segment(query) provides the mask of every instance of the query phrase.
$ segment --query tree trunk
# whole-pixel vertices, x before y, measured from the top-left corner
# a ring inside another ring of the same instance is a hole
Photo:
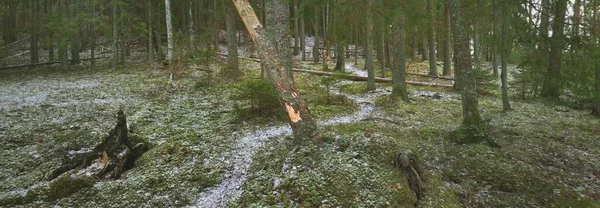
[[[293,19],[292,19],[294,26],[293,25],[294,31],[294,46],[293,55],[296,56],[300,54],[300,50],[299,31],[299,18],[298,5],[297,1],[299,0],[292,0],[291,3],[292,4],[291,7],[293,10]]]
[[[498,27],[499,27],[499,20],[498,13],[496,9],[493,9],[492,20],[492,61],[493,63],[492,70],[495,78],[496,77],[498,76],[499,63],[499,59],[500,55],[498,50],[500,46],[498,45],[498,41],[500,34]],[[493,0],[492,4],[494,8],[497,8],[499,0]]]
[[[302,61],[306,61],[306,45],[305,22],[305,18],[303,12],[304,12],[302,0],[297,0],[298,4],[299,4],[303,7],[300,8],[302,12],[302,14],[301,15],[299,11],[299,17],[298,15],[299,21],[299,32],[300,46],[302,57]]]
[[[154,56],[153,52],[154,48],[153,44],[154,40],[153,33],[152,19],[153,15],[152,10],[152,0],[146,0],[147,2],[147,26],[148,32],[147,36],[148,40],[147,55],[147,63],[151,65],[154,61]]]
[[[384,36],[385,30],[385,23],[383,15],[379,14],[377,14],[375,18],[376,22],[375,26],[377,27],[376,32],[376,46],[377,60],[379,64],[380,72],[380,77],[385,77],[385,56],[384,47],[385,41],[384,43],[385,34]],[[382,8],[383,6],[383,1],[379,0],[380,1],[377,1],[379,7]]]
[[[230,75],[234,81],[238,80],[240,74],[238,58],[238,45],[236,39],[236,20],[235,22],[236,15],[234,6],[228,1],[223,1],[223,7],[225,11],[227,32],[227,46],[228,54],[227,63]]]
[[[279,53],[275,45],[275,41],[269,38],[264,28],[260,23],[250,4],[247,0],[233,0],[234,4],[244,23],[254,43],[257,47],[260,56],[264,63],[269,81],[271,82],[278,92],[278,96],[281,103],[288,115],[290,125],[294,133],[295,138],[300,141],[311,138],[316,130],[316,125],[312,118],[307,105],[295,89],[292,78],[286,71],[285,55]]]
[[[600,60],[600,53],[596,53],[596,63],[595,70],[596,68],[595,77],[595,91],[593,101],[594,107],[593,105],[592,115],[597,116],[595,117],[600,117]],[[594,24],[595,32],[592,33],[594,39],[599,41],[596,47],[600,47],[600,33],[600,20],[598,16],[598,5],[599,1],[595,0],[593,4],[593,20]]]
[[[284,1],[280,0],[267,0],[267,17],[266,21],[268,26],[267,30],[272,39],[275,40],[274,45],[277,50],[278,54],[282,57],[285,65],[285,71],[293,82],[292,61],[292,52],[290,49],[290,30],[288,21],[289,19],[289,10],[288,6]]]
[[[429,55],[429,75],[438,75],[437,66],[436,54],[435,29],[435,18],[433,4],[433,0],[427,0],[427,10],[429,18],[428,23],[428,33]]]
[[[444,45],[444,56],[443,75],[446,76],[450,76],[451,74],[451,68],[452,62],[451,55],[451,20],[448,6],[445,6],[445,12],[444,10],[445,18],[445,22],[444,27],[445,25],[445,36],[446,34]]]
[[[95,66],[96,62],[95,60],[96,40],[95,19],[96,21],[95,6],[95,1],[93,0],[91,0],[91,6],[92,4],[91,11],[91,19],[89,24],[90,36],[90,47],[91,61],[91,65],[94,66]]]
[[[393,82],[392,91],[392,95],[398,96],[403,100],[407,102],[409,101],[406,82],[406,66],[405,59],[406,61],[405,50],[405,20],[404,13],[398,13],[395,19],[395,23],[393,26],[393,40],[395,40],[394,47],[394,54],[393,63],[392,78]]]
[[[313,23],[314,36],[313,55],[313,62],[315,63],[319,63],[320,56],[319,51],[319,11],[318,13],[319,9],[318,8],[314,8],[314,18],[312,23]]]
[[[556,0],[554,7],[554,12],[555,16],[554,20],[552,24],[552,37],[550,41],[549,60],[548,70],[545,76],[542,92],[542,97],[544,97],[558,100],[560,95],[561,81],[562,50],[564,50],[564,26],[565,18],[567,7],[567,0]]]
[[[345,47],[343,41],[338,41],[336,44],[336,65],[334,69],[334,70],[339,71],[344,70],[345,68]]]
[[[373,58],[373,15],[371,11],[372,7],[371,1],[368,1],[368,5],[366,11],[366,17],[365,40],[365,47],[364,51],[365,55],[365,68],[368,73],[369,82],[368,80],[367,86],[368,90],[376,90],[375,80],[375,76]]]
[[[173,60],[173,36],[171,14],[171,9],[170,0],[165,0],[165,12],[166,18],[167,38],[168,43],[167,50],[167,63],[172,64]]]
[[[38,32],[38,19],[37,10],[38,4],[36,0],[31,0],[29,1],[30,5],[30,19],[31,17],[30,24],[30,52],[31,64],[35,64],[39,62],[39,45],[38,41],[39,37]]]
[[[113,29],[112,32],[113,40],[112,47],[113,51],[112,64],[112,69],[116,69],[118,64],[118,42],[117,23],[117,7],[116,0],[112,0],[112,25]]]
[[[510,37],[508,37],[508,29],[509,25],[507,12],[507,7],[509,6],[506,2],[502,2],[501,9],[502,20],[501,29],[501,46],[502,55],[501,53],[502,61],[501,81],[502,85],[502,96],[503,110],[506,111],[511,110],[511,108],[508,96],[508,89],[507,76],[508,72],[507,70],[508,60],[511,43],[509,41]]]
[[[194,50],[195,46],[195,39],[194,22],[193,9],[192,11],[193,5],[192,0],[189,0],[188,17],[188,26],[189,46],[189,50]]]
[[[473,22],[473,58],[475,63],[479,63],[480,59],[480,44],[478,30],[478,25],[476,21],[474,24]]]
[[[470,52],[469,36],[467,36],[461,12],[461,5],[460,0],[447,0],[450,11],[453,27],[455,55],[456,61],[455,69],[456,77],[456,85],[461,92],[463,115],[463,128],[468,134],[468,140],[480,140],[474,135],[478,135],[479,128],[477,127],[483,124],[483,122],[478,110],[478,102],[475,79],[472,70],[472,62]]]

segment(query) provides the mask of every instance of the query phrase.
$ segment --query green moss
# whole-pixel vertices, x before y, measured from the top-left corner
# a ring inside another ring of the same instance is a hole
[[[368,92],[368,90],[366,84],[361,82],[357,82],[353,83],[347,84],[340,86],[340,92],[346,93],[351,95],[355,95],[362,94]]]
[[[73,177],[69,174],[63,174],[63,175],[50,182],[48,192],[44,194],[47,195],[48,199],[52,201],[66,197],[67,197],[83,189],[92,187],[96,183],[96,179],[90,176],[81,176]]]

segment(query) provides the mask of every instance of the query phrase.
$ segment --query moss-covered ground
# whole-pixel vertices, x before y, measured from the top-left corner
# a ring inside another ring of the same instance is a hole
[[[464,145],[454,143],[451,134],[461,125],[461,110],[460,95],[453,91],[434,88],[409,87],[412,103],[397,102],[384,95],[377,99],[375,111],[365,120],[353,123],[323,127],[318,140],[306,141],[297,148],[286,138],[272,138],[255,154],[242,195],[231,207],[412,207],[416,204],[421,207],[600,207],[600,120],[590,116],[589,112],[560,106],[540,100],[512,100],[513,111],[503,112],[500,98],[494,92],[480,98],[480,109],[489,126],[487,135],[501,146],[496,149],[483,143]],[[235,84],[198,70],[183,68],[176,72],[172,82],[169,78],[169,71],[160,66],[126,65],[116,70],[108,70],[106,66],[64,69],[50,67],[0,72],[0,207],[49,207],[55,205],[63,207],[175,207],[196,205],[194,201],[200,192],[219,183],[230,168],[229,153],[240,134],[273,125],[284,124],[283,120],[245,111],[250,104],[243,101],[233,101]],[[66,152],[93,147],[107,135],[116,120],[115,114],[120,107],[127,113],[130,133],[148,140],[154,145],[118,181],[64,175],[52,181],[45,181],[46,175],[60,163]],[[296,83],[302,96],[306,99],[314,116],[320,120],[351,114],[358,110],[358,105],[345,98],[328,94],[324,85],[330,82],[311,75],[295,74]],[[409,187],[404,173],[394,166],[397,153],[413,152],[422,166],[425,185],[424,196],[419,201]],[[358,96],[367,94],[366,83],[351,83],[340,87],[341,92]],[[258,63],[243,60],[244,80],[259,79]],[[429,91],[440,96],[425,96]],[[377,86],[390,90],[389,84]]]

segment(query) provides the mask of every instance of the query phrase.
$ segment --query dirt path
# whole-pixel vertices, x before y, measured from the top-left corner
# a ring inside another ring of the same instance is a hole
[[[247,172],[252,163],[252,159],[257,150],[271,137],[283,137],[293,134],[288,124],[285,125],[275,126],[246,133],[235,146],[230,154],[231,160],[232,171],[225,174],[224,179],[219,185],[202,192],[196,202],[196,207],[225,207],[228,203],[236,200],[243,192],[242,188],[246,181],[247,177]],[[344,124],[356,122],[365,118],[373,112],[376,98],[386,93],[385,91],[376,91],[363,97],[343,93],[338,89],[343,85],[351,83],[353,81],[343,81],[333,86],[332,91],[333,94],[343,95],[347,97],[360,105],[360,110],[351,115],[334,118],[318,122],[320,126]],[[366,72],[351,65],[346,65],[346,70],[360,76],[366,76]]]

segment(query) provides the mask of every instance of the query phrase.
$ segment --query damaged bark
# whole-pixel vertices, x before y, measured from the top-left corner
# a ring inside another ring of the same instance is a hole
[[[63,159],[63,164],[48,175],[48,180],[54,179],[66,172],[75,169],[82,169],[87,168],[94,164],[99,168],[93,173],[95,177],[115,179],[119,178],[123,172],[129,169],[133,166],[135,160],[149,149],[149,145],[146,141],[136,137],[129,137],[125,116],[122,110],[119,110],[117,116],[117,124],[110,132],[108,136],[99,144],[89,151],[79,151],[79,153],[68,155]]]
[[[299,140],[311,138],[316,129],[316,125],[312,118],[307,105],[298,93],[294,85],[291,73],[286,70],[286,63],[285,59],[288,54],[281,54],[281,51],[277,50],[274,40],[269,38],[265,29],[258,19],[253,9],[247,0],[232,0],[251,37],[252,40],[257,47],[260,58],[264,62],[263,67],[267,74],[267,78],[277,90],[279,100],[288,114],[289,122],[294,133],[294,137]]]

